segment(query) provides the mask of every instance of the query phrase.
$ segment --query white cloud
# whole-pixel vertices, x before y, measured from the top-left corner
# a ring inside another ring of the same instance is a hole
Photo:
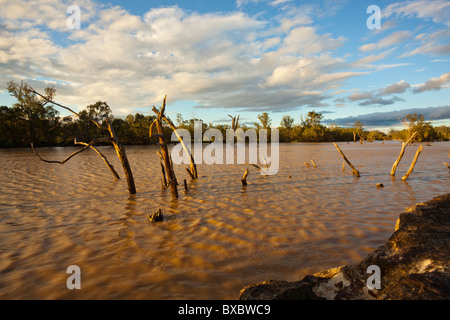
[[[44,26],[52,30],[63,31],[67,31],[67,18],[70,16],[67,13],[67,8],[75,3],[68,0],[61,1],[51,0],[16,0],[12,1],[6,0],[0,0],[0,6],[1,8],[0,15],[6,27],[10,29],[21,29],[39,26]],[[92,0],[77,0],[76,5],[80,7],[81,13],[81,23],[88,23],[97,13],[98,7]]]
[[[397,45],[407,40],[412,35],[410,31],[397,31],[382,39],[377,43],[372,43],[364,45],[360,47],[359,48],[360,51],[365,52],[376,50],[395,45]]]
[[[0,33],[0,62],[8,64],[0,75],[1,82],[24,79],[42,90],[46,84],[31,79],[51,79],[55,81],[58,101],[82,107],[99,100],[107,102],[116,113],[160,103],[164,95],[168,94],[170,101],[181,100],[192,100],[205,107],[228,107],[232,108],[287,109],[304,105],[321,106],[327,91],[346,79],[363,73],[345,70],[346,63],[343,59],[333,57],[331,52],[343,44],[343,37],[334,38],[329,34],[321,34],[313,27],[304,25],[312,22],[308,15],[299,11],[292,11],[275,19],[271,24],[279,24],[273,28],[267,28],[267,21],[247,16],[243,12],[201,14],[193,12],[189,13],[177,7],[156,8],[149,11],[141,17],[131,14],[119,7],[106,7],[99,9],[93,3],[91,8],[97,8],[89,23],[85,23],[81,29],[66,34],[70,41],[64,46],[59,45],[45,32],[41,31],[41,23],[33,13],[26,13],[29,26],[21,31],[8,29]],[[65,22],[65,3],[59,1],[55,8],[62,8],[63,25],[54,27],[61,31]],[[16,18],[13,6],[5,12],[11,16],[5,19],[13,23]],[[45,10],[35,1],[31,3],[38,12]],[[280,92],[272,95],[271,90],[276,88]]]
[[[258,0],[236,0],[236,6],[239,8],[241,8],[246,5],[250,3],[257,3],[260,1]]]
[[[403,17],[415,17],[423,19],[430,19],[436,23],[442,23],[450,27],[450,2],[446,0],[418,0],[412,1],[399,2],[388,5],[382,12],[384,17],[389,17],[393,15]]]
[[[450,36],[450,29],[442,29],[444,30],[439,30],[429,33],[422,33],[415,37],[415,42],[412,44],[416,46],[415,48],[404,53],[399,57],[408,57],[419,54],[444,55],[450,54],[450,44],[448,40]]]
[[[247,15],[242,12],[200,14],[186,11],[176,6],[155,8],[140,16],[134,15],[119,7],[101,6],[86,0],[81,12],[88,11],[85,21],[82,15],[82,29],[68,32],[65,28],[67,2],[52,0],[56,9],[64,14],[51,16],[53,11],[45,9],[51,0],[45,0],[41,7],[39,1],[31,0],[32,11],[25,9],[23,17],[18,17],[17,8],[5,1],[5,10],[0,13],[3,22],[12,25],[18,20],[20,27],[0,30],[0,61],[2,65],[1,82],[24,79],[41,91],[48,84],[35,79],[47,79],[55,83],[58,101],[82,107],[99,100],[108,102],[116,115],[160,103],[164,95],[168,93],[169,101],[190,100],[205,108],[212,107],[241,108],[247,110],[285,110],[307,106],[316,108],[325,105],[325,101],[348,79],[403,64],[373,66],[369,63],[383,59],[390,51],[365,57],[352,64],[346,61],[347,56],[335,57],[336,49],[344,45],[346,39],[337,35],[321,32],[321,28],[313,25],[312,12],[304,7],[282,12],[269,21]],[[409,36],[408,32],[391,34],[376,45],[382,48],[399,43]],[[62,45],[51,37],[55,35],[67,38]],[[401,82],[389,90],[401,90]],[[35,12],[45,12],[42,18]],[[240,6],[249,1],[240,1]]]
[[[275,1],[271,1],[269,4],[273,6],[275,6],[285,3],[294,1],[292,0],[273,0]]]
[[[351,64],[355,67],[373,68],[375,67],[371,64],[374,62],[381,60],[385,58],[391,54],[395,48],[390,49],[382,52],[378,54],[372,54],[359,59]]]
[[[417,88],[413,89],[414,94],[415,93],[420,93],[425,91],[436,90],[440,90],[446,83],[450,82],[450,73],[446,73],[437,78],[433,78],[428,80],[423,84],[419,85]]]

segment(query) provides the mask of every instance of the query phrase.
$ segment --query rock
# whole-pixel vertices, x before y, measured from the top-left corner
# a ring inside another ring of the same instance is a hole
[[[148,216],[149,221],[153,223],[160,222],[164,220],[163,215],[161,209],[159,209],[159,210],[151,215]]]
[[[375,299],[398,300],[450,300],[450,193],[405,209],[398,219],[394,233],[389,239],[387,243],[368,255],[365,259],[358,264],[334,268],[312,275],[308,275],[295,282],[268,280],[258,284],[251,285],[240,291],[240,300],[313,299],[344,300],[371,300]],[[380,289],[370,288],[373,272],[368,272],[369,266],[378,266],[380,273]]]

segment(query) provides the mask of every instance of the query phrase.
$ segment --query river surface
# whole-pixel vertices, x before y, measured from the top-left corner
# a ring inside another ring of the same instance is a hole
[[[394,231],[395,222],[404,208],[450,192],[450,171],[441,163],[449,161],[449,142],[442,142],[425,145],[413,173],[405,183],[400,179],[409,167],[418,145],[408,146],[393,180],[390,175],[390,170],[400,151],[400,142],[351,143],[339,143],[340,148],[360,172],[361,178],[354,177],[348,167],[342,172],[342,158],[332,143],[316,143],[280,144],[280,167],[277,175],[263,176],[251,165],[246,188],[240,181],[247,165],[198,165],[199,179],[191,182],[183,165],[176,165],[175,172],[180,183],[187,178],[188,192],[180,185],[178,199],[172,199],[170,189],[162,190],[160,182],[161,172],[155,146],[130,146],[126,149],[136,182],[137,194],[129,196],[123,171],[112,147],[100,147],[123,179],[116,181],[98,155],[92,150],[79,154],[64,165],[43,163],[28,149],[0,149],[0,299],[236,299],[244,286],[270,278],[293,281],[303,276],[341,265],[357,263],[387,240]],[[37,148],[38,153],[45,159],[61,160],[78,148]],[[78,265],[81,271],[81,290],[69,290],[66,285],[69,265]],[[166,219],[153,225],[146,217],[161,208]],[[311,159],[315,161],[317,168],[305,166]],[[376,183],[382,183],[385,188],[377,188]]]

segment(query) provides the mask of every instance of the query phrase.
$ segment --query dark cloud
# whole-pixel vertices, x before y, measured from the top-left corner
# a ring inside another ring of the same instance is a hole
[[[342,126],[349,126],[355,123],[355,121],[360,121],[369,127],[380,127],[397,125],[401,124],[400,119],[404,118],[406,115],[415,113],[424,115],[426,121],[450,119],[450,105],[445,106],[424,108],[415,108],[385,112],[379,112],[363,115],[354,116],[330,120],[323,120],[324,123],[331,124],[331,123]]]
[[[287,112],[304,108],[314,109],[321,108],[328,106],[324,101],[330,98],[330,95],[320,94],[303,94],[295,90],[280,90],[275,92],[271,91],[255,89],[248,89],[248,90],[236,93],[232,92],[228,93],[218,93],[215,97],[214,103],[202,106],[197,106],[198,109],[221,108],[233,109],[252,112],[272,112],[276,113],[283,112]]]
[[[393,94],[397,93],[397,94],[405,92],[410,86],[411,85],[403,80],[400,81],[400,82],[393,84],[383,89],[382,90],[380,94],[382,95],[386,95]]]
[[[384,99],[380,97],[373,97],[364,101],[358,104],[361,106],[366,106],[377,105],[382,106],[387,105],[391,105],[398,101],[402,101],[403,100],[396,96],[395,96],[390,99]]]

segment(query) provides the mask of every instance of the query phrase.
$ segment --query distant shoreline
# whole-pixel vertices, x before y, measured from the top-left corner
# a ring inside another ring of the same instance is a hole
[[[352,143],[360,145],[360,141],[348,141],[342,140],[344,141],[295,141],[289,142],[283,141],[278,144],[319,144],[334,143]],[[73,144],[62,144],[60,145],[38,145],[34,148],[56,148],[77,147]],[[367,141],[363,143],[383,143],[396,142],[401,143],[404,141],[393,139],[388,140],[381,140]],[[0,146],[0,150],[3,149],[30,149],[30,146]],[[142,146],[158,146],[158,143],[150,143],[146,144],[121,144],[125,147]],[[447,142],[450,140],[435,140],[437,141],[415,142],[411,143],[414,144],[412,145],[422,143],[429,144],[439,142]],[[179,143],[177,140],[173,142],[167,142],[168,145],[175,145]],[[110,146],[110,144],[104,143],[100,143],[95,146]],[[202,145],[207,145],[212,142],[208,142],[202,141]],[[223,143],[224,144],[228,143],[225,140]],[[192,140],[191,143],[195,143]],[[248,144],[248,142],[245,143]]]

